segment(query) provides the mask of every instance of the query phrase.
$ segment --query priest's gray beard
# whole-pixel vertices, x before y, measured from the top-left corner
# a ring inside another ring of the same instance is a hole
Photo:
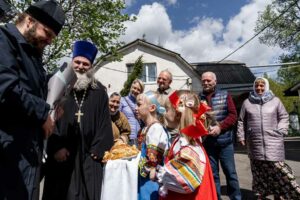
[[[86,89],[91,85],[92,81],[92,76],[90,72],[89,71],[85,73],[80,73],[76,72],[77,78],[77,80],[75,84],[74,85],[74,89],[77,91],[85,90]]]

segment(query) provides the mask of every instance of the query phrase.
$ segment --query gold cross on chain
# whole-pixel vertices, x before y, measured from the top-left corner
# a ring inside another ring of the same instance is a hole
[[[78,110],[77,114],[76,112],[75,115],[76,117],[77,115],[77,121],[79,124],[81,120],[81,116],[85,115],[80,111],[82,110]]]

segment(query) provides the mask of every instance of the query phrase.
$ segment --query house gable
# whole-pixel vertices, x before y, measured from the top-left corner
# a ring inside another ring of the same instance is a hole
[[[145,64],[150,63],[155,64],[156,68],[156,75],[155,80],[158,75],[160,71],[167,69],[173,74],[173,81],[171,87],[175,89],[190,89],[191,87],[197,91],[201,90],[201,84],[197,73],[193,69],[180,55],[176,53],[163,48],[141,40],[137,40],[133,42],[126,45],[119,49],[119,51],[123,56],[120,62],[113,62],[105,61],[99,64],[99,68],[94,76],[105,86],[106,86],[109,92],[117,91],[119,92],[123,87],[124,82],[127,80],[128,74],[128,65],[132,64],[136,61],[138,57],[142,55],[143,57],[142,59]],[[156,90],[157,86],[155,81],[151,82],[145,82],[145,90]],[[188,85],[189,82],[193,85]],[[193,80],[191,82],[187,79]]]

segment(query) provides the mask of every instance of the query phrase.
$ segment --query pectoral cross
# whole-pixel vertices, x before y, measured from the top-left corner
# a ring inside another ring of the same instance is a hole
[[[77,110],[79,111],[76,113],[75,112],[75,116],[77,116],[77,121],[79,124],[81,120],[81,116],[83,116],[83,112],[82,114],[81,110]]]

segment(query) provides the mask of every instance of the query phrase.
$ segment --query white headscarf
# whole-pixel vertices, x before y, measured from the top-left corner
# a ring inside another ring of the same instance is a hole
[[[255,88],[255,83],[260,80],[264,81],[265,85],[265,89],[263,94],[269,91],[270,90],[269,85],[269,81],[265,78],[261,77],[257,77],[254,82],[253,87],[254,94],[257,96],[261,96],[257,94]]]
[[[262,104],[267,102],[273,99],[274,95],[270,89],[269,86],[269,81],[265,78],[261,77],[257,77],[254,82],[253,86],[253,90],[254,91],[250,92],[249,99],[251,102],[258,103]],[[255,83],[260,80],[265,82],[265,89],[262,95],[258,95],[256,92],[255,87]]]

